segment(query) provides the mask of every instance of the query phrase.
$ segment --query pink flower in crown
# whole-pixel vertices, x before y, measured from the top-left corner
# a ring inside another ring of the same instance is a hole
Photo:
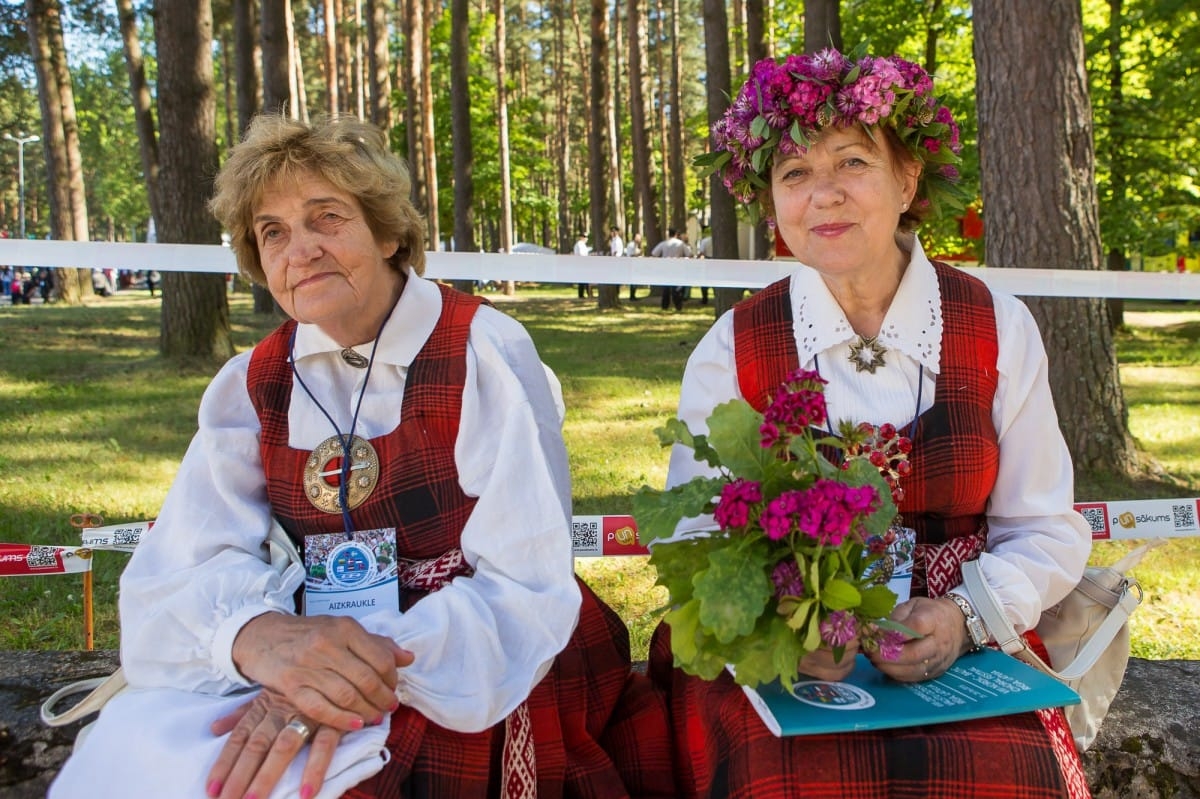
[[[714,513],[714,518],[722,530],[744,527],[749,521],[751,506],[762,501],[761,485],[757,482],[740,478],[724,485]]]
[[[825,48],[814,54],[808,62],[812,72],[812,77],[824,81],[831,81],[837,78],[850,66],[849,61],[843,54],[833,48]]]
[[[832,612],[825,620],[820,623],[819,628],[822,640],[832,647],[844,646],[854,639],[858,633],[858,625],[855,616],[851,613],[841,610]]]
[[[788,96],[789,111],[803,128],[814,128],[817,123],[818,110],[824,105],[833,92],[833,86],[829,84],[806,80],[798,80]]]
[[[922,142],[922,144],[929,153],[937,153],[940,149],[941,144],[938,139],[930,137],[925,137]]]

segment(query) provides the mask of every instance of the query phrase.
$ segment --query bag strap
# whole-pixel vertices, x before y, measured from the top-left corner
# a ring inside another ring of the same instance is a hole
[[[111,675],[74,682],[56,691],[41,705],[40,716],[43,723],[53,727],[64,726],[75,722],[92,713],[99,711],[105,703],[126,686],[126,680],[122,668],[118,667]],[[54,708],[64,697],[85,692],[90,692],[84,699],[62,713],[55,713]]]
[[[126,687],[127,683],[122,667],[118,667],[109,677],[94,678],[73,682],[56,691],[41,705],[40,716],[43,723],[49,726],[56,727],[68,725],[98,711],[114,696]],[[272,517],[266,545],[267,553],[272,566],[281,575],[293,564],[303,564],[297,547],[276,519]],[[53,708],[66,697],[85,692],[89,693],[80,702],[61,713],[56,713]]]
[[[1080,678],[1096,663],[1142,600],[1142,590],[1136,580],[1126,577],[1124,573],[1135,566],[1149,550],[1165,542],[1154,539],[1135,548],[1110,569],[1121,577],[1115,589],[1111,591],[1092,581],[1085,575],[1079,587],[1088,597],[1110,608],[1104,620],[1075,657],[1064,669],[1056,670],[1036,654],[1016,631],[1002,609],[999,601],[983,577],[979,559],[962,563],[963,582],[985,626],[1004,652],[1014,656],[1064,682]]]

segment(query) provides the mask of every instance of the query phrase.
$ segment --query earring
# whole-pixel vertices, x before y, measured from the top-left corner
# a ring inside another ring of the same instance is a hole
[[[906,202],[902,204],[901,208],[901,212],[903,212],[907,211],[909,207],[909,204],[910,203]]]

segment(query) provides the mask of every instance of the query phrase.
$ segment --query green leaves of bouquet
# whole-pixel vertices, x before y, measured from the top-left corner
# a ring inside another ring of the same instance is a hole
[[[880,545],[897,515],[898,478],[908,472],[907,454],[912,445],[891,426],[841,425],[838,438],[813,432],[826,422],[823,381],[816,372],[792,372],[764,414],[739,399],[717,406],[707,421],[708,435],[696,435],[678,418],[655,431],[664,447],[680,443],[718,472],[663,491],[643,487],[633,502],[643,540],[650,544],[658,584],[668,588],[670,609],[666,615],[676,664],[688,673],[713,680],[728,664],[740,684],[754,686],[778,679],[790,687],[802,656],[826,645],[840,658],[849,642],[858,637],[860,648],[894,658],[910,630],[886,620],[898,599],[871,568],[882,555]],[[676,535],[680,520],[712,516],[717,530]],[[823,453],[840,454],[836,463]]]

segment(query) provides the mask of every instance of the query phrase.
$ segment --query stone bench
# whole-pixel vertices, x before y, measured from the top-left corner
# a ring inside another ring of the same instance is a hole
[[[1200,661],[1131,659],[1124,684],[1097,739],[1083,758],[1095,799],[1200,799]],[[39,704],[55,689],[75,680],[105,675],[117,667],[117,652],[0,651],[0,795],[7,799],[42,799],[55,773],[69,753],[78,724],[62,728],[47,728],[39,722]]]

